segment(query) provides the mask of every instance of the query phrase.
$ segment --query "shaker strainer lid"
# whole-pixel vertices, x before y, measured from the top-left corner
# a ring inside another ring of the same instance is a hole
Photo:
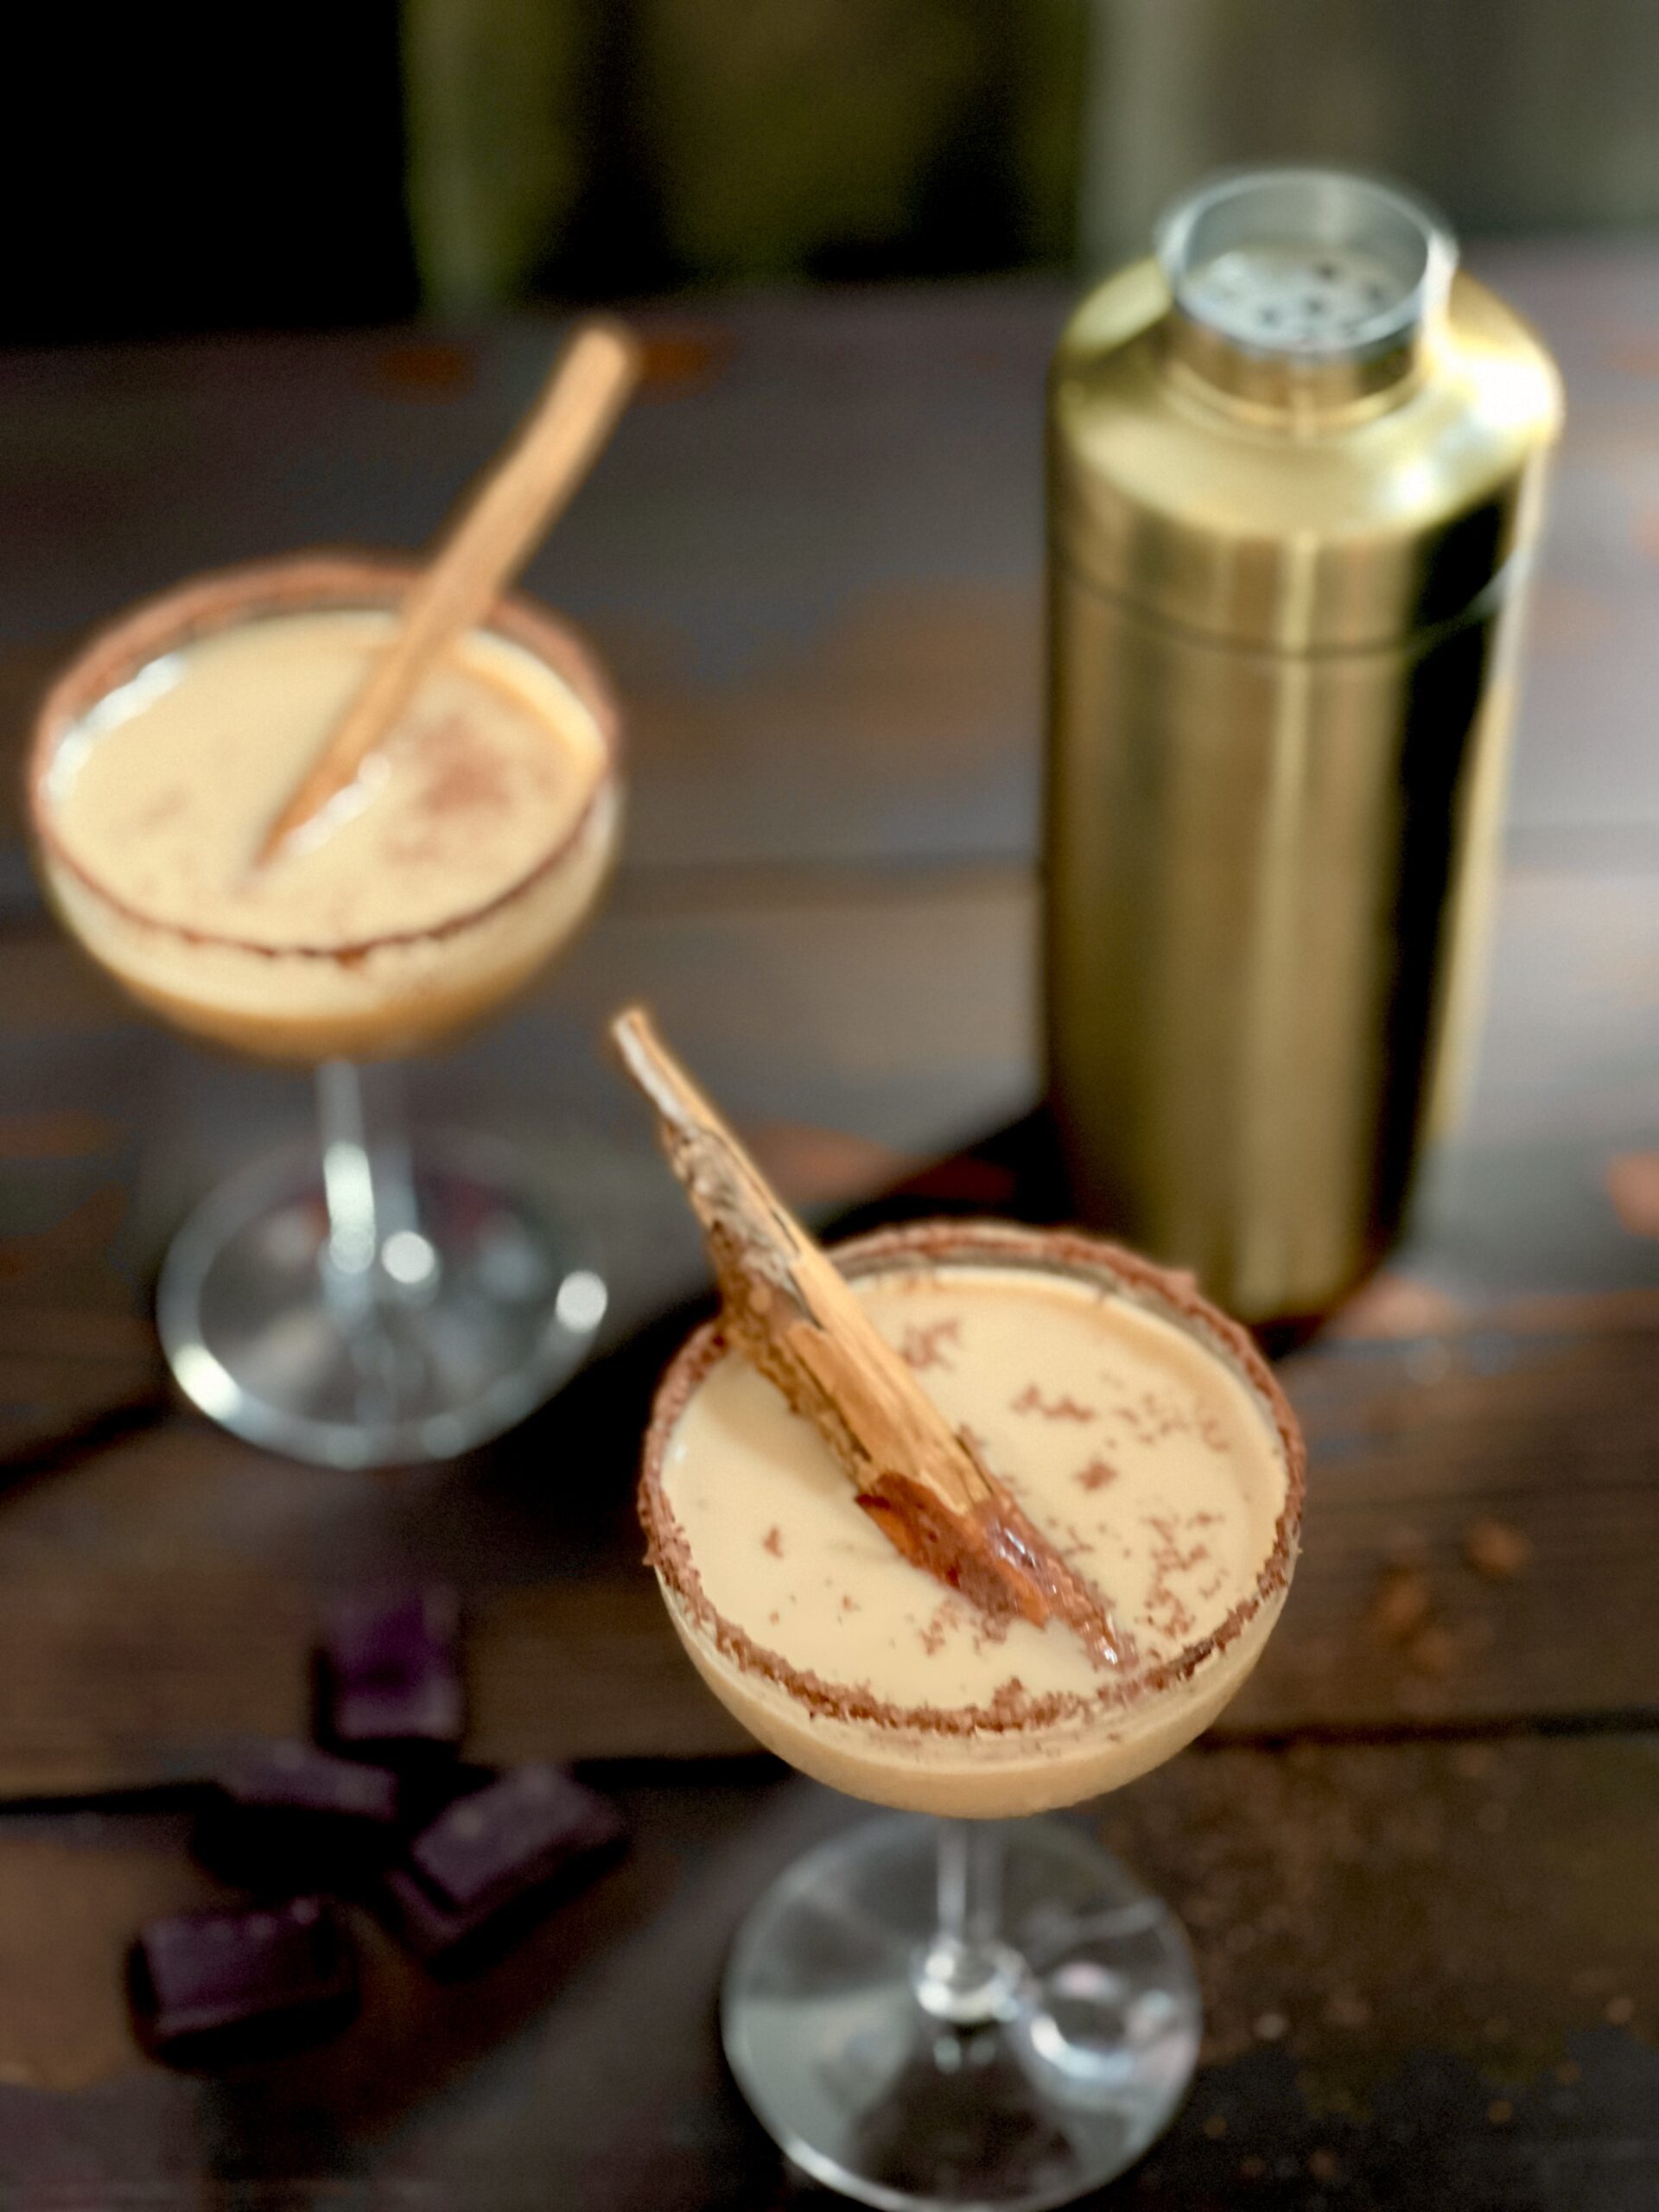
[[[1504,302],[1458,268],[1452,235],[1427,206],[1392,185],[1317,168],[1274,167],[1211,177],[1178,200],[1157,228],[1156,253],[1110,276],[1080,302],[1058,346],[1051,385],[1049,531],[1057,563],[1102,590],[1188,632],[1279,651],[1372,648],[1440,627],[1469,611],[1539,527],[1540,464],[1560,423],[1560,385],[1547,351]]]
[[[1367,358],[1402,347],[1443,304],[1458,256],[1449,227],[1427,204],[1394,187],[1356,175],[1308,166],[1236,171],[1205,180],[1173,205],[1158,225],[1154,250],[1179,311],[1224,340],[1253,353],[1314,362]]]

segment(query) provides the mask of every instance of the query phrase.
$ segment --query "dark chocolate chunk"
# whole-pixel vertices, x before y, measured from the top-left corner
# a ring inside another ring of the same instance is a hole
[[[227,1766],[196,1821],[192,1847],[200,1862],[223,1878],[246,1887],[293,1891],[296,1885],[333,1889],[392,1853],[401,1808],[398,1777],[391,1770],[340,1757],[301,1742],[280,1742],[248,1749]]]
[[[479,1791],[499,1780],[502,1769],[454,1758],[405,1764],[399,1775],[398,1824],[400,1836],[406,1839],[424,1830],[461,1796]]]
[[[359,2000],[355,1957],[345,1927],[327,1901],[313,1895],[249,1910],[195,1912],[156,1921],[143,1929],[128,1958],[128,1992],[139,2039],[152,2056],[175,2066],[212,2071],[307,2047],[339,2032],[355,2015]]]
[[[537,1764],[516,1768],[489,1785],[457,1799],[414,1840],[385,1876],[385,1902],[396,1932],[431,1966],[461,1972],[501,1948],[524,1924],[599,1873],[620,1853],[624,1835],[616,1809],[556,1767]]]
[[[453,1753],[465,1732],[465,1697],[456,1651],[458,1605],[452,1592],[431,1590],[353,1601],[338,1608],[316,1656],[317,1732],[321,1740],[342,1752],[391,1762]]]

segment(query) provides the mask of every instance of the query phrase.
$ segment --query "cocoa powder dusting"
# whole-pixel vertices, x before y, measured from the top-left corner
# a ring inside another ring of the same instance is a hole
[[[1370,1608],[1370,1618],[1374,1632],[1384,1642],[1402,1646],[1427,1624],[1432,1610],[1432,1596],[1427,1580],[1419,1569],[1407,1566],[1386,1567],[1378,1581]]]
[[[1076,1632],[1097,1665],[1117,1669],[1134,1663],[1134,1642],[1113,1620],[1104,1600],[1075,1573],[1034,1527],[1004,1486],[994,1484],[992,1497],[969,1519],[947,1516],[931,1491],[901,1475],[888,1475],[855,1499],[904,1557],[959,1593],[993,1624],[1019,1616],[1039,1626],[1058,1617]]]
[[[1028,1385],[1011,1403],[1011,1409],[1017,1413],[1031,1413],[1050,1421],[1065,1420],[1085,1424],[1095,1417],[1095,1408],[1081,1405],[1068,1394],[1051,1401],[1045,1400],[1035,1382]]]
[[[461,716],[452,715],[411,733],[407,749],[422,779],[413,808],[422,816],[435,821],[461,812],[502,811],[512,803],[512,790],[499,755]]]
[[[950,1370],[954,1363],[945,1358],[939,1348],[944,1342],[959,1343],[961,1325],[956,1319],[947,1319],[929,1325],[911,1325],[906,1327],[899,1349],[900,1356],[912,1370],[920,1370],[936,1367]]]

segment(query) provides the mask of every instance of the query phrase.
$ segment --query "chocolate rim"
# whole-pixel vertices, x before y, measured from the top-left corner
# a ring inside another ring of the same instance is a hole
[[[1252,1389],[1279,1440],[1286,1471],[1286,1492],[1271,1547],[1255,1584],[1213,1630],[1173,1656],[1103,1685],[1091,1698],[1068,1692],[1033,1697],[1010,1685],[988,1706],[899,1707],[861,1684],[830,1683],[758,1643],[718,1612],[704,1592],[683,1532],[664,1497],[661,1471],[669,1440],[696,1389],[731,1347],[717,1319],[698,1328],[676,1354],[658,1386],[644,1451],[637,1505],[646,1538],[646,1558],[702,1635],[741,1671],[772,1683],[817,1716],[932,1734],[1007,1733],[1096,1719],[1179,1686],[1236,1641],[1256,1614],[1288,1586],[1298,1548],[1305,1492],[1306,1449],[1294,1412],[1265,1360],[1244,1329],[1200,1294],[1191,1274],[1161,1267],[1122,1246],[1085,1231],[993,1221],[941,1219],[880,1229],[832,1248],[836,1262],[854,1278],[901,1261],[1020,1265],[1084,1277],[1149,1307],[1204,1342]]]
[[[622,744],[616,702],[595,657],[567,625],[520,594],[503,596],[480,627],[528,651],[564,682],[592,718],[604,756],[594,788],[572,823],[531,867],[486,901],[418,929],[386,932],[343,944],[274,944],[192,926],[148,912],[118,896],[67,849],[56,830],[45,783],[67,730],[112,690],[166,651],[262,616],[315,607],[395,610],[420,568],[416,561],[394,556],[321,552],[304,553],[208,572],[137,604],[98,631],[54,682],[37,710],[26,762],[25,784],[31,830],[39,844],[105,906],[135,925],[184,943],[232,950],[273,959],[328,960],[348,965],[385,948],[443,940],[486,920],[524,895],[580,842],[601,801],[616,786]]]

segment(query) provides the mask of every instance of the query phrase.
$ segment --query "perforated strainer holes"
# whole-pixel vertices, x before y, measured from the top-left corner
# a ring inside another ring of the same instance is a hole
[[[1247,344],[1270,348],[1335,351],[1362,341],[1399,304],[1403,290],[1399,276],[1382,258],[1358,248],[1262,245],[1234,248],[1189,273],[1183,286],[1183,301],[1189,313],[1223,334]]]

